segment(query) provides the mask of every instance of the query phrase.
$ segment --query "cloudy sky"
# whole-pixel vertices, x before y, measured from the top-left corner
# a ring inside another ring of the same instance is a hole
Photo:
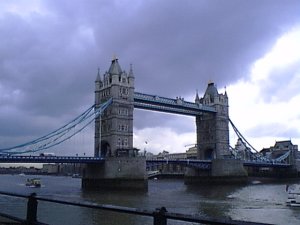
[[[128,71],[132,62],[136,81],[136,91],[174,98],[179,95],[187,100],[194,101],[196,89],[202,96],[209,80],[214,81],[222,94],[226,90],[229,97],[230,117],[241,132],[255,148],[260,149],[274,144],[276,140],[291,139],[294,144],[300,145],[300,6],[299,0],[250,0],[230,0],[226,1],[214,0],[152,0],[148,1],[138,0],[99,1],[61,0],[1,0],[0,5],[0,148],[22,143],[44,135],[70,121],[94,103],[94,81],[99,67],[102,74],[108,69],[113,55],[117,55],[122,69]],[[156,153],[160,151],[181,152],[187,150],[185,146],[196,142],[194,118],[139,110],[135,110],[134,131],[134,146]],[[54,150],[58,154],[93,154],[93,127],[89,127],[85,132]],[[237,137],[231,132],[231,145],[234,145]]]

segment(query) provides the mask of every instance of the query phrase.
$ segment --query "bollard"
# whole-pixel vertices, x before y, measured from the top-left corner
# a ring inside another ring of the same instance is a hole
[[[165,207],[161,207],[160,210],[158,207],[156,210],[153,214],[154,218],[154,223],[152,224],[157,225],[167,225],[167,217],[166,219],[165,214],[167,211]]]
[[[37,207],[38,203],[36,197],[36,193],[32,193],[29,197],[28,199],[27,206],[27,211],[26,224],[35,224],[33,223],[37,222]]]

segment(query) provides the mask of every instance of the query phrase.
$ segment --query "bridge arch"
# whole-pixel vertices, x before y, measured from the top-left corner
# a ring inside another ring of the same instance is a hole
[[[208,148],[204,150],[204,160],[210,160],[216,158],[215,152],[214,149],[210,148]]]
[[[100,150],[101,148],[100,156],[104,158],[107,156],[111,156],[112,152],[111,154],[111,147],[109,143],[107,141],[103,140],[101,142],[101,146]]]

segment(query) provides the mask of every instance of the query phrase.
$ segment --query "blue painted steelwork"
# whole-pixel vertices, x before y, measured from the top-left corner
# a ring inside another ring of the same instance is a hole
[[[86,157],[64,156],[20,156],[13,155],[9,156],[0,156],[0,163],[83,163],[87,164],[92,163],[103,163],[106,159],[99,157]],[[177,159],[173,160],[167,159],[152,159],[150,160],[146,160],[147,167],[150,167],[151,165],[170,164],[174,164],[183,165],[187,167],[191,167],[200,169],[205,170],[210,170],[212,162],[211,160],[206,160],[184,159]],[[288,168],[292,165],[283,163],[275,162],[249,161],[244,161],[244,166],[259,167],[265,167]]]
[[[171,160],[167,159],[152,159],[150,160],[146,160],[147,165],[148,169],[150,166],[154,166],[162,164],[174,164],[183,165],[187,167],[192,167],[197,168],[203,170],[210,170],[211,168],[212,161],[210,160],[204,160],[184,159]],[[244,161],[244,166],[253,167],[260,167],[279,168],[287,168],[292,167],[290,166],[292,165],[278,162],[272,162],[252,161]]]
[[[277,162],[273,161],[275,162],[271,162],[255,161],[244,161],[244,166],[255,167],[261,167],[278,168],[289,168],[293,166],[290,164],[283,163]]]
[[[203,170],[210,170],[211,168],[211,160],[203,160],[185,159],[177,159],[173,160],[167,159],[153,159],[149,160],[146,160],[146,163],[147,167],[159,165],[164,164],[172,164],[183,165],[187,167],[191,167],[196,168]]]
[[[83,113],[65,125],[54,131],[48,134],[29,142],[19,145],[11,147],[5,148],[0,148],[0,153],[3,155],[7,154],[8,155],[17,154],[32,153],[48,149],[62,143],[71,138],[80,132],[93,122],[97,116],[101,115],[108,106],[112,103],[112,98],[103,103],[96,109],[94,105],[89,108]],[[77,130],[73,132],[75,126]]]
[[[200,104],[184,101],[184,100],[180,98],[174,99],[163,97],[155,95],[143,94],[144,93],[135,92],[134,95],[134,106],[135,108],[152,110],[157,111],[170,113],[174,113],[184,115],[194,116],[201,115],[205,112],[206,113],[216,113],[216,111],[214,107],[207,106]]]
[[[14,155],[10,156],[1,156],[0,159],[0,163],[83,163],[87,164],[94,163],[102,163],[106,160],[104,158],[96,157],[85,157],[65,156],[19,156]]]

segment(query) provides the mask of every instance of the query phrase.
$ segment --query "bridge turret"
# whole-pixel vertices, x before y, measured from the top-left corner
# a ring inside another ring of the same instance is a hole
[[[198,89],[196,92],[195,103],[200,104],[201,104],[200,99],[198,93]]]
[[[133,66],[134,65],[130,64],[130,68],[128,76],[128,80],[130,87],[134,87],[134,83],[135,79],[133,71]]]
[[[230,154],[229,149],[229,131],[228,120],[229,116],[228,111],[228,99],[227,94],[219,94],[217,88],[213,82],[209,82],[205,93],[203,98],[198,101],[205,105],[212,106],[218,111],[214,114],[205,113],[201,116],[196,116],[197,134],[197,140],[199,155],[197,156],[201,159],[226,158]]]
[[[101,101],[101,94],[100,90],[103,85],[102,81],[101,80],[100,74],[100,70],[98,67],[98,71],[97,76],[95,82],[95,109],[97,109],[100,107]],[[95,117],[95,131],[94,147],[95,151],[94,155],[97,157],[99,156],[99,152],[100,146],[99,147],[100,137],[100,117],[99,115],[96,119]]]
[[[100,91],[100,89],[102,86],[103,85],[100,74],[100,70],[98,67],[98,71],[97,76],[95,82],[95,91]]]
[[[119,83],[121,74],[123,73],[121,68],[118,62],[118,59],[116,58],[115,57],[112,61],[111,65],[108,72],[109,74],[109,78],[110,82],[108,83],[113,84],[117,84]]]
[[[133,149],[133,105],[134,83],[134,78],[132,69],[132,65],[130,68],[129,74],[122,70],[120,66],[117,58],[114,58],[111,63],[109,70],[103,76],[103,84],[100,88],[99,93],[99,102],[102,103],[111,98],[113,99],[113,103],[107,108],[105,113],[102,115],[99,127],[100,138],[99,138],[97,144],[95,141],[95,156],[99,155],[104,156],[112,156],[116,155],[118,151],[128,150]],[[95,135],[98,133],[95,130]],[[100,86],[98,85],[96,89]],[[95,129],[97,129],[96,125]]]

